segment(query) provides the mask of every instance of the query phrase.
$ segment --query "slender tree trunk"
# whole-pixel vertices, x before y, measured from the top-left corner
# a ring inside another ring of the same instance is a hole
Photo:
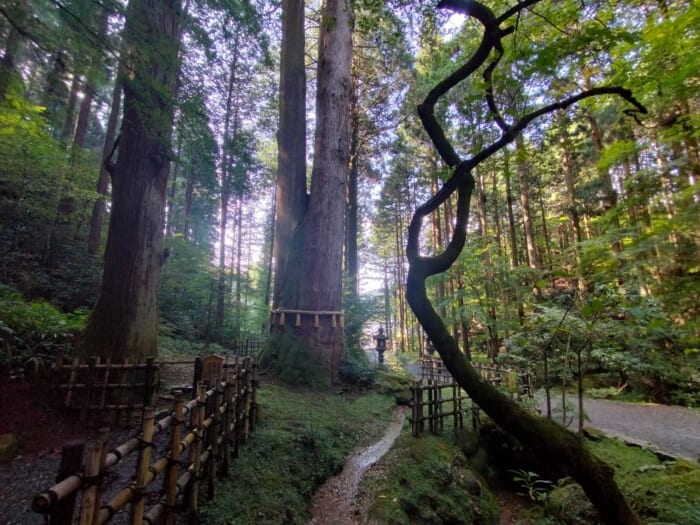
[[[109,233],[105,253],[105,263],[100,296],[87,324],[81,343],[82,353],[112,357],[113,362],[155,356],[157,352],[158,309],[157,304],[161,269],[166,256],[163,246],[164,213],[169,167],[178,53],[180,42],[180,9],[178,0],[131,0],[127,9],[124,33],[125,49],[138,49],[138,53],[128,57],[132,73],[122,78],[124,93],[124,113],[119,156],[112,172],[113,194]]]
[[[359,296],[359,290],[358,237],[358,193],[359,171],[359,120],[357,94],[357,89],[354,84],[351,103],[351,120],[352,126],[350,150],[350,166],[348,183],[346,233],[345,262],[346,287],[348,291],[356,297]]]
[[[65,115],[61,135],[61,140],[64,145],[70,146],[70,142],[74,135],[76,120],[76,109],[78,94],[80,90],[81,81],[80,80],[80,75],[74,72],[68,99],[65,111]]]
[[[15,60],[21,45],[21,36],[18,30],[13,26],[11,26],[7,37],[5,43],[3,56],[0,60],[0,105],[5,99],[9,88],[13,79],[18,77],[15,65]]]
[[[526,244],[528,265],[531,269],[538,270],[540,267],[540,263],[536,245],[534,227],[530,205],[530,193],[528,176],[529,172],[524,141],[521,133],[516,137],[516,143],[518,155],[518,173],[520,189],[520,196],[521,212],[523,219],[523,224]]]

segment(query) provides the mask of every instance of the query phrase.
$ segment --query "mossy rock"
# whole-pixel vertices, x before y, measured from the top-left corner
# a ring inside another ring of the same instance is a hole
[[[19,443],[16,435],[12,433],[0,434],[0,461],[7,461],[11,459],[15,456],[19,449]]]
[[[580,486],[566,477],[565,479],[560,481],[559,485],[549,493],[546,502],[546,506],[548,514],[552,515],[562,522],[568,525],[586,525],[598,523],[596,512]]]

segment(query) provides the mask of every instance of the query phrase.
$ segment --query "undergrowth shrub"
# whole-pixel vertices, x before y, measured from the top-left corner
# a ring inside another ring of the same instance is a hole
[[[27,302],[20,293],[4,285],[0,285],[0,338],[2,342],[0,349],[0,366],[17,371],[37,373],[41,368],[47,366],[59,355],[68,355],[72,354],[74,340],[84,327],[87,317],[87,311],[77,310],[72,313],[63,313],[44,301]]]

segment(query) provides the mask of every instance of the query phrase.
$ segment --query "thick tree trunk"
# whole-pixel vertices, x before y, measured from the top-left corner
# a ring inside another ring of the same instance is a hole
[[[342,351],[342,322],[339,315],[342,305],[342,267],[344,236],[346,188],[349,167],[352,36],[353,17],[351,3],[344,0],[327,0],[322,10],[323,16],[320,28],[317,78],[315,142],[310,194],[302,222],[296,230],[287,260],[277,259],[285,267],[279,304],[280,308],[313,312],[326,312],[319,315],[319,326],[315,328],[314,315],[305,314],[295,332],[314,360],[329,371],[333,380]],[[278,207],[278,212],[286,210],[286,217],[278,217],[278,224],[289,228],[297,218],[296,212],[301,200],[296,198],[298,185],[281,186],[281,182],[291,183],[288,177],[278,178],[278,202],[289,199],[290,207]],[[278,254],[283,250],[285,230],[278,230]],[[285,161],[280,157],[280,170]],[[286,151],[280,146],[280,156]]]
[[[157,352],[158,313],[157,302],[161,268],[166,257],[163,247],[164,211],[169,168],[174,104],[173,95],[176,83],[179,40],[180,5],[178,0],[133,0],[129,3],[124,33],[125,49],[135,51],[127,57],[131,73],[122,78],[124,93],[124,114],[120,145],[120,154],[112,173],[113,195],[102,285],[98,302],[89,319],[81,344],[82,353],[109,356],[114,361],[156,356]]]
[[[294,301],[286,300],[284,305],[282,297],[287,273],[287,261],[291,254],[294,234],[305,213],[307,204],[306,177],[306,93],[304,11],[304,0],[282,0],[283,11],[279,105],[280,117],[278,140],[278,174],[276,188],[276,210],[274,256],[275,274],[273,293],[273,308],[283,306],[292,307]]]

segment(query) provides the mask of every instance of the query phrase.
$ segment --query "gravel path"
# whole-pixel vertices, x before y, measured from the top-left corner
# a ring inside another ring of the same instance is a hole
[[[682,407],[653,404],[641,404],[604,400],[584,399],[585,427],[594,427],[606,433],[635,441],[647,442],[664,452],[695,461],[700,461],[700,410]],[[578,421],[574,420],[569,428],[576,428]],[[575,403],[575,398],[570,399]]]
[[[669,454],[700,462],[700,409],[646,403],[644,404],[592,399],[584,399],[585,427],[592,427],[601,430],[607,434],[617,436],[631,441],[649,444],[654,448]],[[561,417],[561,413],[557,408],[560,404],[560,399],[552,395],[553,417]],[[420,365],[408,365],[407,368],[416,378],[420,378]],[[567,405],[576,405],[577,399],[572,394],[567,401]],[[575,416],[568,427],[576,430],[578,423]],[[571,419],[570,415],[574,415],[572,409],[566,419]]]

